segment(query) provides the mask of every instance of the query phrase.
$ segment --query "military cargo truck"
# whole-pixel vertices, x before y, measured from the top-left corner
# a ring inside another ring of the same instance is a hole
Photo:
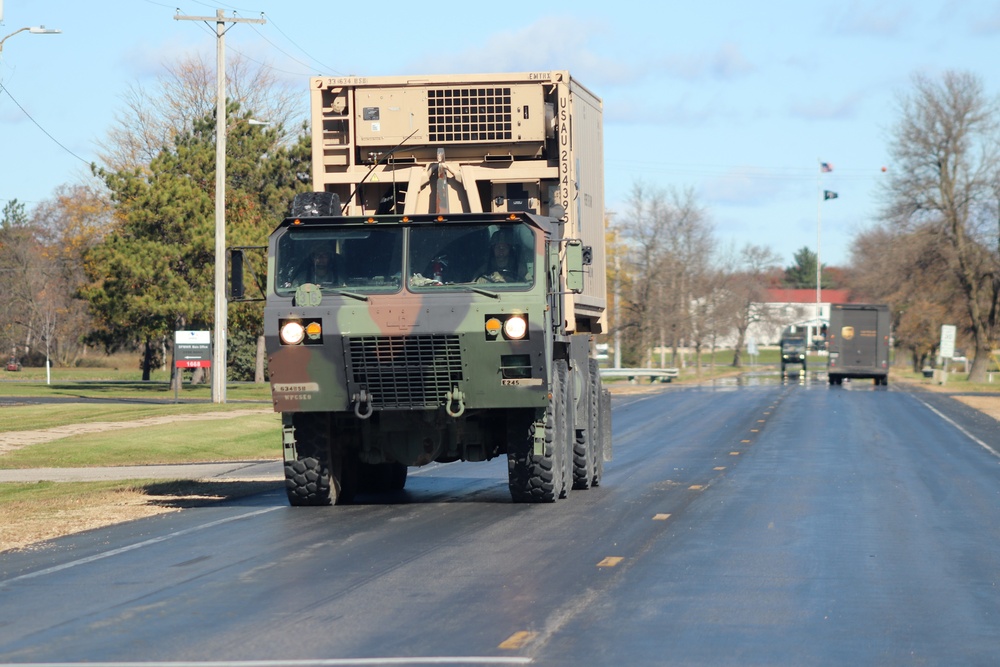
[[[593,336],[605,332],[606,299],[601,101],[563,71],[533,73],[403,77],[316,77],[311,80],[313,192],[300,196],[269,239],[265,334],[274,407],[282,416],[287,497],[292,505],[343,504],[359,493],[404,488],[408,467],[438,462],[481,461],[507,456],[509,489],[514,502],[553,502],[570,491],[598,485],[610,453],[610,397],[601,384]]]
[[[831,310],[827,341],[829,383],[840,385],[845,378],[871,378],[876,385],[888,385],[889,361],[890,313],[887,305],[860,304],[833,304]]]

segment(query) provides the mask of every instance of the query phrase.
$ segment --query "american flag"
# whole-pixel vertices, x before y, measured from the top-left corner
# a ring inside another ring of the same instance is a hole
[[[828,173],[833,171],[833,167],[832,163],[824,162],[820,162],[820,169],[822,173]]]

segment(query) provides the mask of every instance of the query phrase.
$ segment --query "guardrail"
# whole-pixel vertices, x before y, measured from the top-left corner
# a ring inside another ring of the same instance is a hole
[[[676,368],[666,368],[662,369],[654,368],[603,368],[599,370],[603,378],[622,377],[627,378],[630,383],[638,383],[638,378],[645,377],[649,377],[651,383],[656,382],[670,382],[679,376],[679,370]]]

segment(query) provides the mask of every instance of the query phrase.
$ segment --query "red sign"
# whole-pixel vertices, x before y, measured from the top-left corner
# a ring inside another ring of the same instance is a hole
[[[177,368],[207,368],[211,367],[211,360],[206,359],[194,360],[178,360],[174,363]]]

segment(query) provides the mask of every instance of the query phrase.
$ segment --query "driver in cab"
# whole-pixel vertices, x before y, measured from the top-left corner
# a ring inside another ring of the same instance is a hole
[[[515,245],[513,232],[509,229],[501,229],[494,232],[490,239],[490,250],[487,262],[476,271],[476,283],[496,283],[529,281],[528,270],[525,262],[521,261],[518,245]]]

